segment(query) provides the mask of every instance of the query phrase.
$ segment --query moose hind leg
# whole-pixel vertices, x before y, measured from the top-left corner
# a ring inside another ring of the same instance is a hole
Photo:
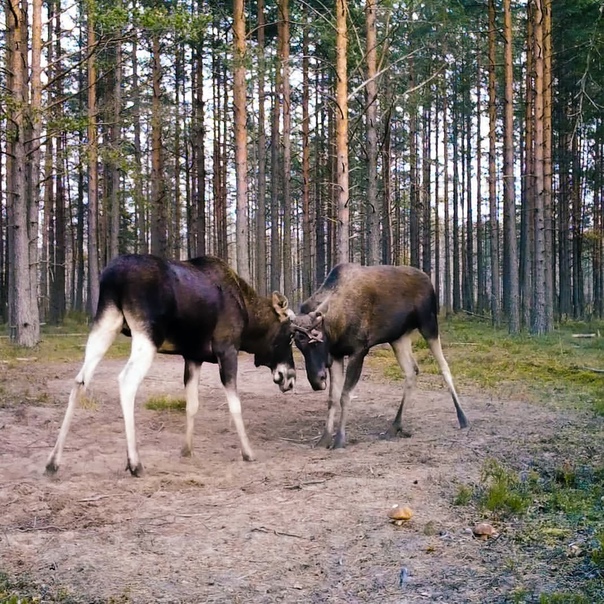
[[[134,416],[134,407],[136,394],[141,383],[148,371],[153,361],[156,351],[156,347],[146,334],[133,331],[131,353],[130,358],[119,376],[120,400],[124,421],[127,444],[127,468],[133,476],[140,476],[144,470],[140,461],[137,449]]]
[[[325,427],[323,433],[316,446],[321,447],[328,448],[332,445],[333,439],[333,434],[335,419],[336,405],[339,405],[344,381],[344,366],[343,359],[334,359],[329,369],[330,378],[329,383],[328,412]]]
[[[87,341],[84,363],[76,378],[70,394],[67,408],[56,443],[47,461],[45,469],[47,474],[52,474],[57,471],[61,461],[64,445],[75,410],[78,401],[91,381],[95,370],[101,360],[109,348],[122,327],[123,319],[121,312],[116,307],[107,307],[101,317],[97,318]]]
[[[412,353],[411,342],[411,337],[407,334],[390,344],[396,357],[398,363],[404,373],[405,377],[402,399],[395,418],[392,424],[385,434],[388,439],[403,434],[402,417],[403,410],[405,403],[409,401],[416,384],[416,376],[418,372],[418,367]]]
[[[184,378],[186,398],[186,427],[185,442],[181,452],[182,456],[189,457],[192,453],[192,444],[194,425],[194,419],[199,407],[199,380],[201,364],[193,361],[185,360],[185,367]]]
[[[443,354],[440,337],[436,337],[428,340],[429,347],[437,362],[446,384],[452,397],[456,412],[460,428],[465,428],[469,426],[469,422],[462,408],[454,386],[452,376],[447,362]]]

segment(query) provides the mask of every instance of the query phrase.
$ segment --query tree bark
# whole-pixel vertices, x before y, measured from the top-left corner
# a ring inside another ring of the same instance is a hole
[[[349,168],[348,145],[347,56],[347,0],[336,0],[336,110],[335,121],[336,131],[337,217],[337,239],[336,250],[338,262],[349,262],[349,229],[350,225],[349,198]]]
[[[249,281],[250,275],[248,244],[247,168],[246,84],[245,79],[246,72],[245,63],[246,56],[244,0],[234,0],[233,7],[234,57],[234,75],[233,90],[234,112],[235,146],[236,198],[236,243],[237,271],[244,280]]]
[[[503,282],[505,287],[504,294],[506,298],[505,308],[507,312],[509,332],[514,334],[520,331],[519,277],[518,262],[516,213],[514,167],[514,108],[513,101],[514,97],[513,80],[513,37],[510,0],[503,0],[504,26],[504,111],[503,190],[504,194],[503,229],[504,252],[503,257],[505,278]]]
[[[377,67],[376,0],[366,0],[365,6],[366,26],[366,77],[367,81],[366,92],[367,169],[367,198],[365,207],[367,244],[367,265],[374,265],[379,263],[379,224],[378,201],[378,180],[377,167],[378,149],[377,126],[377,83],[376,79]]]

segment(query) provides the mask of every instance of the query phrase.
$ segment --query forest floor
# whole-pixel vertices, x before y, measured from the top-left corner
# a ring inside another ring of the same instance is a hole
[[[436,376],[420,375],[419,387],[405,416],[412,436],[387,442],[379,437],[393,419],[400,397],[402,383],[385,380],[377,358],[366,369],[352,402],[346,450],[331,451],[312,447],[323,429],[327,394],[312,392],[300,361],[295,392],[281,395],[266,368],[254,368],[251,357],[240,355],[239,387],[248,435],[258,459],[253,463],[243,463],[215,365],[203,367],[192,458],[179,456],[184,434],[184,412],[146,409],[144,402],[153,396],[182,396],[182,360],[172,357],[157,357],[139,392],[136,415],[139,452],[146,471],[140,479],[125,473],[125,436],[118,402],[117,376],[125,360],[105,359],[97,370],[87,402],[76,410],[60,470],[52,479],[43,474],[46,459],[54,443],[79,363],[26,359],[0,363],[0,565],[6,593],[29,593],[39,602],[234,603],[342,603],[487,603],[548,601],[543,594],[575,593],[588,568],[570,557],[587,546],[576,543],[576,535],[536,532],[519,519],[490,516],[475,505],[456,505],[465,487],[481,485],[485,464],[494,459],[521,472],[536,467],[560,467],[603,456],[603,420],[585,412],[558,409],[548,405],[501,399],[491,392],[459,392],[472,427],[459,430],[451,399]],[[388,510],[396,503],[410,506],[414,517],[400,527],[389,522]],[[485,519],[493,523],[499,535],[486,541],[473,537],[472,526]],[[555,540],[555,556],[543,555],[546,536]]]

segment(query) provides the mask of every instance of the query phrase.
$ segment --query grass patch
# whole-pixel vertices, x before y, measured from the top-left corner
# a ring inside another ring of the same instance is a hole
[[[493,459],[484,463],[479,485],[459,485],[453,500],[455,504],[472,505],[480,516],[494,520],[505,529],[506,538],[515,543],[524,556],[516,562],[518,576],[534,574],[536,566],[549,570],[557,568],[562,571],[556,578],[562,590],[550,593],[537,593],[533,590],[517,590],[513,595],[513,602],[565,603],[604,602],[604,465],[572,464],[565,463],[553,468],[537,465],[528,471],[518,472]],[[531,566],[532,573],[525,572]]]
[[[504,328],[495,328],[488,322],[480,319],[455,317],[441,320],[441,335],[444,351],[457,385],[463,388],[497,391],[500,396],[516,397],[520,396],[536,401],[552,401],[566,406],[590,409],[604,416],[604,372],[604,348],[604,321],[596,321],[589,323],[568,323],[557,327],[555,331],[545,336],[532,336],[526,333],[512,336]],[[386,378],[397,380],[403,377],[390,347],[380,347],[372,351],[370,363],[380,368]],[[422,374],[438,374],[439,370],[421,336],[415,334],[413,348]],[[576,338],[576,334],[595,334],[594,337]]]
[[[184,399],[178,398],[168,395],[161,395],[150,397],[145,404],[145,408],[156,411],[169,411],[184,412],[186,408],[186,402]]]
[[[75,316],[69,315],[62,324],[57,326],[45,325],[41,326],[41,341],[34,348],[25,348],[12,344],[7,337],[0,337],[0,358],[12,366],[19,366],[25,363],[42,359],[46,362],[72,362],[83,361],[86,343],[89,332],[89,326],[84,316]],[[107,353],[106,358],[122,358],[130,353],[130,338],[119,334]]]

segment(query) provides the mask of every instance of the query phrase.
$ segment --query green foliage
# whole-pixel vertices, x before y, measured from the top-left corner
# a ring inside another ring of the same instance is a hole
[[[144,406],[149,410],[162,411],[170,411],[183,412],[186,408],[186,401],[183,399],[176,398],[169,395],[164,395],[160,396],[154,396],[148,399]]]
[[[454,499],[454,505],[460,506],[464,506],[469,505],[472,500],[474,493],[473,487],[466,485],[460,485],[457,490],[456,495]]]
[[[483,487],[478,498],[479,506],[501,516],[522,515],[527,511],[531,501],[526,482],[521,480],[518,474],[504,467],[495,460],[490,460],[485,463],[482,474]]]
[[[18,358],[42,358],[47,362],[83,361],[85,347],[89,331],[86,315],[79,313],[70,313],[65,318],[62,324],[58,326],[48,325],[41,325],[41,340],[35,348],[24,348],[11,344],[7,337],[0,338],[0,357],[10,363],[19,363]],[[130,348],[130,338],[119,334],[107,354],[107,358],[121,358],[129,354]]]
[[[512,594],[512,602],[576,603],[604,601],[604,585],[600,579],[604,572],[604,464],[571,463],[565,462],[551,469],[545,461],[526,472],[520,473],[492,458],[484,463],[479,485],[458,487],[454,500],[456,505],[475,505],[484,515],[497,517],[499,523],[508,523],[504,530],[508,539],[516,544],[535,563],[542,562],[547,565],[564,565],[568,582],[572,588],[549,593],[534,594],[521,587]]]

